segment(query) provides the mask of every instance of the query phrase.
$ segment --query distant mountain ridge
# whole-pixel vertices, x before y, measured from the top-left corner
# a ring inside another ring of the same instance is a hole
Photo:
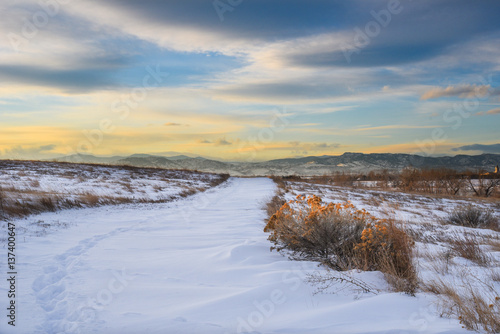
[[[376,153],[368,154],[347,152],[339,156],[311,156],[307,157],[278,159],[261,162],[228,162],[181,154],[170,156],[165,156],[145,154],[134,154],[130,156],[96,157],[98,156],[77,154],[50,160],[72,162],[129,165],[143,167],[151,167],[198,170],[207,172],[226,173],[237,176],[272,175],[321,175],[336,172],[367,172],[387,169],[392,171],[399,170],[410,166],[422,168],[450,168],[462,171],[468,169],[493,171],[495,167],[500,164],[500,154],[463,155],[435,157],[426,157],[408,154]]]

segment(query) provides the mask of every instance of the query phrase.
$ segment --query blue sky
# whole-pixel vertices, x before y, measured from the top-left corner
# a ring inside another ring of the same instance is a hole
[[[231,160],[255,160],[312,155],[337,155],[346,152],[380,152],[440,155],[500,153],[500,3],[496,1],[372,1],[225,0],[205,1],[173,0],[169,1],[11,0],[1,2],[0,46],[0,158],[48,158],[75,153],[102,155],[123,155],[135,153],[185,152]]]

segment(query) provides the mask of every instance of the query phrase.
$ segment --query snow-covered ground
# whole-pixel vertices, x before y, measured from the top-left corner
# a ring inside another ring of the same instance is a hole
[[[74,164],[36,161],[16,161],[0,160],[0,201],[1,205],[0,217],[15,217],[24,216],[28,214],[74,207],[88,207],[106,204],[157,202],[167,202],[180,197],[184,197],[209,188],[224,181],[227,177],[223,175],[181,170],[173,170],[119,166],[111,166],[84,164]]]
[[[69,164],[48,162],[12,161],[2,161],[0,165],[0,187],[6,191],[17,191],[21,193],[27,193],[26,197],[31,196],[33,192],[49,193],[50,194],[76,196],[90,193],[100,196],[112,196],[133,197],[154,200],[161,200],[177,194],[189,187],[207,187],[207,184],[216,179],[219,175],[189,171],[131,167],[76,164]]]
[[[470,297],[472,292],[482,298],[494,312],[500,310],[500,232],[489,229],[471,228],[446,224],[446,219],[452,211],[472,205],[484,212],[488,211],[500,220],[500,202],[496,200],[453,198],[419,195],[399,192],[362,189],[298,182],[285,182],[287,191],[284,195],[286,200],[292,200],[298,195],[318,195],[326,202],[344,202],[349,201],[359,209],[365,209],[376,217],[397,220],[415,242],[415,261],[417,265],[421,288],[435,287],[436,283],[451,287],[462,296]],[[460,311],[441,294],[433,303],[438,307],[435,314],[458,318]],[[497,325],[500,320],[500,311],[496,317]]]
[[[231,178],[227,183],[193,196],[169,203],[129,204],[46,213],[14,221],[19,232],[15,251],[17,263],[16,327],[9,326],[4,314],[0,323],[0,333],[282,333],[465,333],[456,319],[438,318],[432,296],[420,293],[415,297],[391,292],[380,273],[374,272],[356,274],[379,293],[364,293],[348,287],[333,294],[315,294],[316,288],[305,282],[307,274],[325,272],[314,263],[291,261],[269,249],[270,245],[263,230],[265,216],[264,203],[272,197],[276,189],[275,184],[267,178],[245,179]],[[48,232],[41,236],[28,234],[30,225],[42,220]],[[0,309],[7,313],[7,288],[3,283],[0,288]],[[4,283],[7,269],[3,259],[0,265]],[[7,252],[5,244],[2,248],[4,260]],[[2,226],[2,233],[6,233],[6,226]]]
[[[466,198],[461,197],[457,198],[451,197],[413,194],[396,191],[386,191],[328,185],[316,184],[305,182],[289,182],[285,182],[290,190],[286,195],[287,200],[293,199],[299,194],[314,194],[319,196],[328,202],[342,202],[349,201],[360,209],[364,208],[372,214],[381,218],[387,218],[392,217],[401,221],[413,223],[436,224],[449,213],[455,209],[467,205],[471,203],[484,209],[492,211],[500,218],[500,201],[496,200],[481,199],[476,197]]]

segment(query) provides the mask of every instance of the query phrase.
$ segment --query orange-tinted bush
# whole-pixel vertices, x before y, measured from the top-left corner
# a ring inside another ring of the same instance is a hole
[[[396,291],[403,291],[412,295],[415,293],[417,286],[417,273],[413,263],[413,252],[414,242],[408,235],[391,220],[380,220],[375,223],[368,223],[361,236],[362,241],[355,246],[357,262],[359,268],[365,270],[378,270],[384,273],[388,281]]]
[[[392,222],[387,220],[378,219],[364,210],[358,210],[350,202],[344,203],[324,203],[320,197],[299,195],[296,199],[285,203],[269,220],[264,230],[271,233],[268,239],[275,245],[271,248],[280,251],[287,251],[292,259],[320,261],[331,268],[338,270],[357,268],[365,270],[379,270],[388,275],[389,281],[398,291],[404,291],[413,294],[416,287],[416,272],[413,265],[412,256],[413,243],[406,233]]]
[[[350,203],[341,204],[323,203],[320,197],[299,195],[296,199],[284,204],[269,220],[265,228],[265,232],[271,232],[269,239],[274,245],[273,249],[289,251],[291,258],[305,260],[313,260],[322,262],[336,269],[344,269],[352,266],[351,260],[355,245],[361,241],[361,234],[367,222],[373,219],[365,210],[358,210]]]

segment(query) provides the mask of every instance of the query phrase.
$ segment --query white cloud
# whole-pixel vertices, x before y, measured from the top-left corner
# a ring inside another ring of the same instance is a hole
[[[491,87],[490,85],[477,85],[472,85],[449,86],[445,88],[438,87],[430,90],[426,92],[421,96],[421,100],[435,99],[442,97],[458,97],[462,98],[483,97],[487,95]]]

